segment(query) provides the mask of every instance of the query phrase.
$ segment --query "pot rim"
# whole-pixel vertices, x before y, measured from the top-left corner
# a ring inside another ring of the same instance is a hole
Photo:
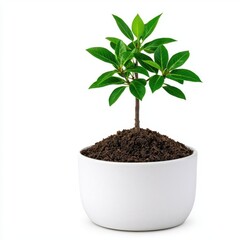
[[[161,161],[143,162],[119,162],[109,161],[98,159],[88,157],[82,154],[81,151],[90,147],[91,146],[83,148],[82,148],[78,154],[79,157],[87,159],[89,161],[95,161],[96,163],[103,164],[123,165],[149,165],[166,164],[173,163],[177,161],[177,162],[181,161],[185,161],[188,159],[192,158],[197,157],[198,154],[196,149],[193,148],[188,146],[189,145],[184,145],[186,146],[192,150],[194,152],[190,155],[185,157],[174,159]]]

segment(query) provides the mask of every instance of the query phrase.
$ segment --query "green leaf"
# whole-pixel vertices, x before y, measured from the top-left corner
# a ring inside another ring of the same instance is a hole
[[[167,65],[168,70],[172,70],[177,68],[181,66],[186,62],[190,55],[189,51],[182,51],[184,52],[180,52],[173,55],[169,61],[168,66]]]
[[[130,72],[144,74],[142,75],[149,76],[148,71],[144,68],[140,66],[137,66],[137,67],[126,69],[126,72]]]
[[[130,29],[126,23],[119,17],[115,15],[113,15],[114,18],[119,28],[124,35],[128,38],[133,41],[134,39],[133,35]]]
[[[156,62],[149,60],[144,60],[144,62],[153,67],[157,69],[160,69],[160,67]]]
[[[119,39],[114,37],[107,37],[106,39],[113,43],[117,45],[119,41],[123,41]]]
[[[145,25],[144,32],[142,38],[143,41],[149,36],[151,35],[155,28],[158,22],[160,17],[163,14],[161,14],[151,20],[146,24]]]
[[[158,46],[159,47],[161,45],[177,41],[171,38],[158,38],[160,39],[156,39],[143,45],[142,49],[148,53],[154,53]]]
[[[185,69],[178,69],[171,71],[166,77],[172,80],[180,81],[178,80],[184,81],[184,80],[188,81],[197,82],[201,82],[200,78],[193,72],[189,70]]]
[[[126,52],[127,48],[126,50],[127,47],[124,42],[120,40],[119,42],[118,40],[118,42],[115,49],[115,53],[118,58],[119,61],[121,57],[124,52]]]
[[[127,69],[135,68],[135,64],[130,60],[129,60],[124,64]]]
[[[136,41],[130,43],[128,46],[131,50],[134,50],[137,43],[137,39]]]
[[[107,37],[106,39],[110,41],[110,46],[115,50],[116,49],[116,45],[117,45],[119,41],[122,41],[120,39],[113,37]]]
[[[89,88],[97,88],[104,87],[110,85],[120,84],[124,84],[125,82],[122,78],[116,77],[111,77],[107,78],[103,78],[102,80],[98,80],[92,84]]]
[[[99,83],[100,83],[108,78],[112,76],[116,73],[118,72],[115,70],[112,71],[109,71],[102,74],[98,77],[97,81],[94,82],[89,88],[89,89],[97,87]]]
[[[183,92],[179,89],[173,86],[165,84],[167,85],[162,87],[165,88],[163,89],[171,95],[182,99],[186,99],[186,98]]]
[[[142,100],[144,96],[146,91],[145,87],[142,83],[141,81],[135,80],[131,82],[129,86],[130,91],[137,99]]]
[[[155,75],[149,78],[149,85],[152,92],[153,93],[157,90],[161,88],[164,82],[164,77],[159,75]]]
[[[86,50],[95,57],[105,62],[113,64],[115,66],[119,65],[118,64],[116,60],[115,55],[107,49],[102,47],[92,47],[94,48],[90,48]]]
[[[110,96],[109,99],[109,104],[110,106],[115,103],[124,91],[126,88],[126,86],[123,86],[119,87],[114,90],[113,91]]]
[[[145,28],[143,21],[139,15],[137,14],[132,23],[132,30],[135,36],[139,39],[140,39],[144,32],[144,26]]]
[[[139,78],[132,81],[137,81],[141,83],[142,85],[146,86],[147,82],[145,79],[144,79]]]
[[[169,75],[166,75],[166,78],[170,79],[181,84],[185,83],[184,82],[184,80],[176,79],[172,79],[167,76]]]
[[[166,48],[165,49],[164,45],[160,45],[156,50],[154,53],[154,57],[155,61],[160,67],[161,71],[164,71],[167,65],[168,61],[168,52]]]
[[[158,71],[158,69],[154,67],[153,67],[143,61],[147,60],[152,61],[153,61],[150,57],[142,53],[135,53],[134,55],[137,60],[141,65],[142,67],[151,72],[157,73]]]
[[[122,53],[121,57],[121,61],[124,66],[125,64],[125,63],[132,59],[134,56],[134,54],[132,52],[128,51],[123,53]]]
[[[116,44],[115,44],[112,42],[110,42],[110,45],[114,51],[116,48]]]

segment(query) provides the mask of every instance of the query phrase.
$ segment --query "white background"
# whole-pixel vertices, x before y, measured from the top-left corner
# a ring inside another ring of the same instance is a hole
[[[240,18],[238,1],[221,0],[217,1],[179,1],[175,0],[155,1],[131,1],[127,0],[115,1],[54,1],[1,1],[0,10],[1,17],[0,34],[1,43],[0,98],[1,102],[0,119],[1,160],[0,173],[1,191],[0,236],[1,240],[100,239],[179,239],[239,239],[240,190],[239,123],[240,84],[239,73],[240,38],[239,29]],[[113,13],[120,16],[129,24],[138,12],[146,22],[163,11],[164,13],[152,37],[172,37],[179,41],[167,46],[171,55],[177,51],[190,50],[191,56],[186,66],[200,75],[203,84],[193,83],[185,84],[182,88],[187,97],[187,101],[178,100],[159,90],[153,96],[149,90],[141,106],[141,121],[142,127],[156,130],[197,149],[199,154],[197,194],[194,208],[189,218],[184,225],[168,230],[143,233],[122,232],[104,229],[96,226],[89,221],[81,205],[78,187],[77,156],[79,150],[119,130],[133,127],[134,103],[133,99],[127,91],[111,109],[107,101],[112,87],[96,90],[88,90],[88,86],[104,71],[111,70],[109,65],[95,59],[84,50],[89,47],[100,46],[108,47],[107,36],[122,37],[111,15]]]

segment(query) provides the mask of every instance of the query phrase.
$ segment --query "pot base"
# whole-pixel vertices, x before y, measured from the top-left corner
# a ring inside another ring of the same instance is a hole
[[[101,225],[94,222],[90,219],[93,224],[99,227],[106,229],[117,231],[135,232],[145,232],[158,231],[171,229],[177,227],[178,227],[184,224],[186,220],[185,220],[181,223],[173,226],[169,226],[164,228],[158,227],[160,228],[155,228],[145,229],[141,228],[143,229],[138,229],[120,228],[110,227]]]

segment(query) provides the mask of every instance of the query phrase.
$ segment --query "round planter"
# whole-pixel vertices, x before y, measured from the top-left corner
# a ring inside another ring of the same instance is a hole
[[[187,157],[174,160],[143,163],[130,163],[114,162],[92,159],[79,154],[79,176],[81,199],[86,212],[91,221],[98,225],[108,228],[120,230],[137,231],[146,231],[164,229],[174,227],[180,225],[186,220],[192,209],[195,197],[196,183],[197,153],[194,149],[193,154]]]

